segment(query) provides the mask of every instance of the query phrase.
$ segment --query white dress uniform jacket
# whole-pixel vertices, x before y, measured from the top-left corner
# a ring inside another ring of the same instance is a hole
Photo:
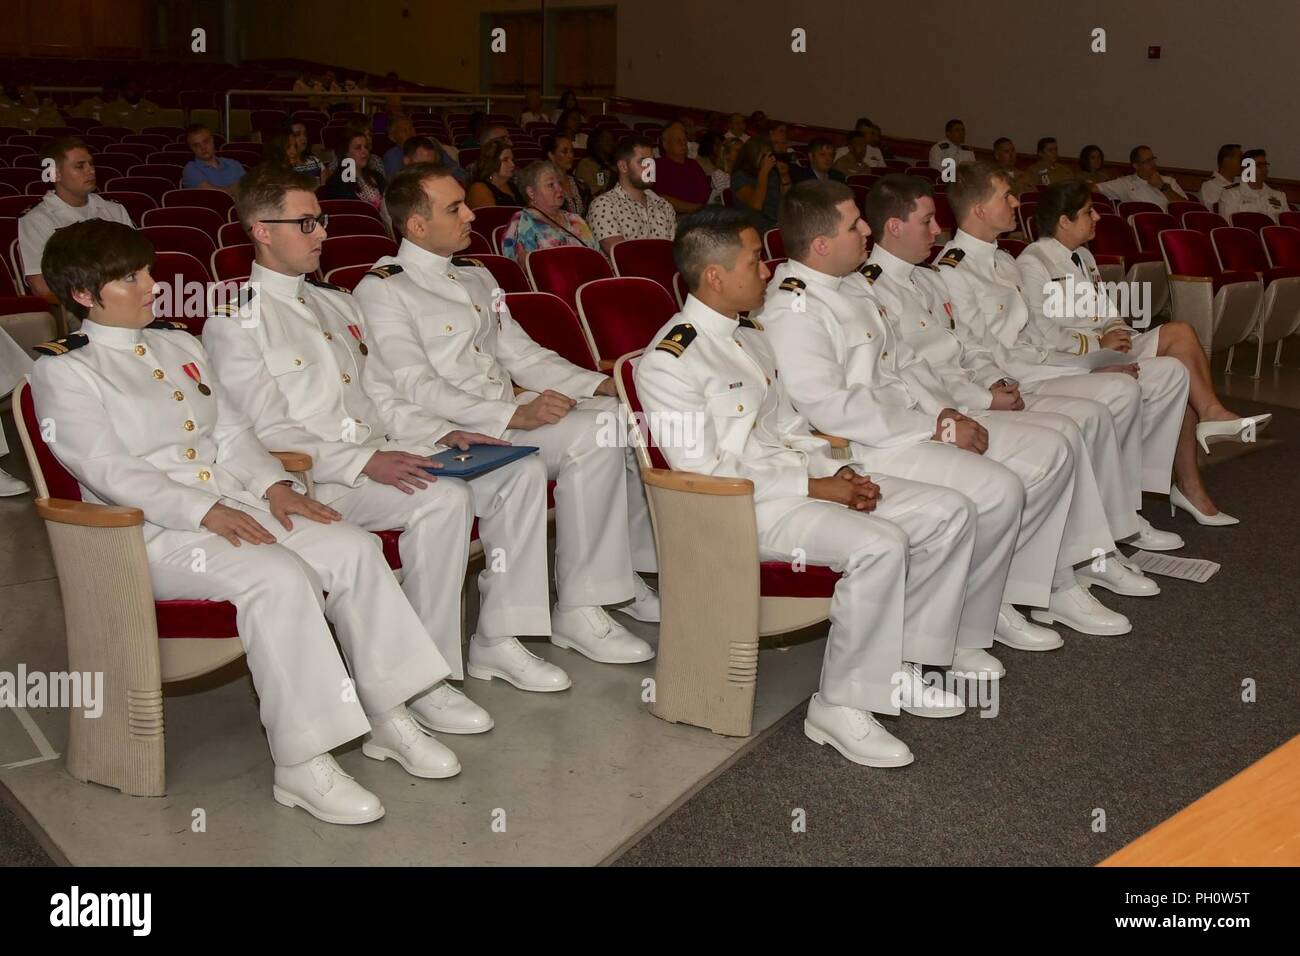
[[[121,204],[104,199],[95,193],[89,193],[85,206],[77,207],[71,206],[51,190],[44,195],[40,202],[18,220],[19,248],[23,273],[27,276],[40,274],[44,247],[56,229],[90,219],[104,219],[132,226],[129,214]]]
[[[355,298],[372,330],[373,343],[406,400],[446,416],[463,427],[521,444],[538,446],[549,477],[556,480],[556,582],[560,603],[568,607],[615,604],[633,597],[633,570],[655,569],[654,542],[639,471],[629,447],[616,447],[599,439],[604,426],[617,417],[617,400],[594,393],[607,376],[577,366],[533,341],[512,317],[490,272],[468,259],[445,259],[404,239],[397,256],[381,259],[356,287]],[[520,407],[548,388],[582,401],[559,422],[530,430],[512,429],[509,423]],[[515,384],[526,390],[516,396]]]
[[[1072,252],[1053,237],[1044,237],[1029,245],[1016,260],[1023,280],[1023,294],[1031,315],[1032,328],[1058,351],[1080,356],[1101,349],[1101,338],[1112,329],[1129,328],[1129,315],[1122,314],[1121,304],[1113,299],[1103,282],[1094,256],[1085,245]],[[1132,332],[1130,356],[1136,360],[1157,355],[1159,329]]]
[[[938,257],[939,273],[951,295],[957,324],[955,330],[967,348],[990,350],[994,361],[1026,385],[1025,392],[1089,398],[1104,403],[1111,412],[1122,449],[1132,508],[1141,509],[1141,490],[1167,494],[1189,383],[1187,372],[1177,360],[1164,357],[1145,358],[1137,381],[1121,373],[1087,374],[1082,367],[1058,364],[1072,359],[1057,351],[1032,321],[1024,293],[1024,280],[1014,259],[994,243],[981,240],[959,229]]]
[[[1159,206],[1162,211],[1167,211],[1169,201],[1162,191],[1134,173],[1126,176],[1096,184],[1097,190],[1117,202],[1136,201],[1152,202]],[[1175,194],[1183,199],[1188,198],[1176,180],[1167,176],[1161,176],[1162,180],[1172,188]]]
[[[882,713],[897,713],[889,689],[902,660],[950,664],[964,581],[974,539],[973,508],[955,492],[876,475],[882,494],[875,513],[856,512],[836,503],[808,498],[809,480],[836,474],[847,462],[832,458],[826,441],[815,437],[787,400],[772,352],[756,323],[722,315],[691,296],[682,310],[655,335],[656,345],[637,360],[635,386],[655,440],[673,469],[752,480],[761,557],[768,560],[789,560],[800,551],[813,564],[824,564],[844,573],[831,601],[831,625],[819,690],[827,702]]]
[[[1102,464],[1122,481],[1113,422],[1104,406],[1081,399],[1023,397],[1024,411],[991,411],[991,384],[1012,378],[985,358],[971,361],[952,328],[954,310],[936,266],[912,265],[877,244],[863,268],[846,280],[866,287],[889,325],[933,368],[953,396],[963,395],[976,416],[990,433],[989,455],[1013,470],[1027,488],[1026,518],[1022,518],[1021,539],[1032,522],[1028,517],[1037,505],[1030,491],[1042,483],[1044,452],[1061,440],[1068,442],[1073,469],[1071,486],[1061,507],[1069,506],[1056,554],[1047,552],[1054,521],[1049,517],[1031,543],[1022,543],[1013,562],[1012,579],[1029,574],[1016,563],[1028,560],[1055,566],[1060,580],[1073,583],[1072,575],[1059,572],[1092,557],[1099,547],[1104,554],[1115,547],[1109,531],[1109,518],[1093,464],[1093,455],[1109,456]]]
[[[204,337],[223,388],[254,423],[260,440],[268,446],[311,453],[316,496],[359,526],[372,531],[405,528],[399,540],[404,592],[458,675],[460,659],[460,590],[468,555],[471,514],[470,495],[463,482],[442,478],[411,495],[372,480],[361,472],[377,451],[401,451],[427,456],[455,426],[410,403],[398,393],[390,372],[372,352],[363,318],[347,291],[253,265],[249,283],[240,290],[249,300],[242,317],[234,306],[219,310],[205,324]]]
[[[929,165],[933,168],[942,170],[944,159],[953,159],[957,165],[963,163],[976,161],[976,156],[972,150],[967,147],[944,140],[936,143],[931,148],[929,154]]]
[[[157,599],[203,599],[233,602],[273,756],[279,764],[300,764],[369,730],[366,714],[384,713],[444,677],[448,669],[398,587],[374,537],[348,524],[320,524],[296,515],[288,532],[270,515],[264,496],[270,485],[291,480],[218,384],[206,352],[195,338],[180,330],[111,328],[86,321],[80,333],[47,348],[53,357],[39,359],[33,372],[33,400],[39,416],[51,426],[50,448],[80,483],[85,501],[141,508],[153,591]],[[200,524],[217,502],[247,512],[277,538],[277,544],[234,546]],[[340,692],[350,681],[321,612],[334,623],[350,663],[359,701]]]
[[[977,517],[976,539],[958,631],[958,647],[991,647],[999,607],[1009,589],[1011,601],[1046,602],[1051,570],[1042,578],[1037,568],[1026,580],[1009,584],[1008,578],[1027,494],[1019,479],[999,463],[932,439],[938,427],[937,416],[952,401],[931,368],[902,342],[865,292],[840,277],[830,276],[791,259],[777,268],[758,316],[781,359],[782,379],[796,408],[820,431],[850,440],[854,459],[869,471],[955,489],[975,506]],[[1064,447],[1058,460],[1045,465],[1054,482],[1069,462]],[[878,433],[895,436],[892,442],[880,445],[872,439]]]
[[[1209,209],[1215,210],[1216,204],[1220,201],[1223,190],[1234,182],[1240,182],[1237,178],[1230,180],[1217,171],[1210,178],[1201,185],[1199,193],[1201,202]]]
[[[1258,212],[1269,216],[1275,223],[1279,221],[1280,213],[1290,210],[1286,194],[1264,183],[1257,190],[1253,185],[1237,182],[1224,189],[1219,200],[1219,212],[1231,225],[1231,216],[1238,212]]]

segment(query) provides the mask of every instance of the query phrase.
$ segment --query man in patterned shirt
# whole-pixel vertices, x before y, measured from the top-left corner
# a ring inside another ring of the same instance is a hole
[[[676,224],[676,214],[671,204],[653,191],[650,186],[655,180],[655,161],[650,142],[644,138],[634,137],[622,140],[615,149],[614,156],[619,178],[617,185],[592,201],[587,220],[607,257],[616,243],[625,239],[662,238],[672,240]]]

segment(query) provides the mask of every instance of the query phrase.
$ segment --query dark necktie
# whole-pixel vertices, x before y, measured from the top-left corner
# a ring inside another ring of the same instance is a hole
[[[1082,271],[1085,271],[1083,265],[1080,255],[1076,252],[1072,252],[1071,259],[1075,266]]]

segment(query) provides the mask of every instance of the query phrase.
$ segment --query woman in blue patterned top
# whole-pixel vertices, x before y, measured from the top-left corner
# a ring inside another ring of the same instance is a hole
[[[579,216],[564,209],[565,192],[562,183],[562,175],[556,166],[548,161],[537,161],[530,164],[515,175],[519,191],[527,197],[528,205],[513,218],[502,239],[502,254],[524,265],[527,254],[537,249],[581,244],[599,252],[599,246],[588,224]]]

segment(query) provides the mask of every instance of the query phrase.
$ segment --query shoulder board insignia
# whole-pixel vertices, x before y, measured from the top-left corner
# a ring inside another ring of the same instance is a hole
[[[307,283],[315,287],[327,289],[348,294],[350,294],[349,290],[343,286],[315,279],[310,277],[306,279]]]
[[[656,350],[664,351],[676,357],[680,356],[696,337],[697,332],[691,324],[679,324],[671,329],[667,335],[655,346]]]
[[[382,279],[386,279],[401,273],[404,269],[401,265],[394,263],[376,267],[364,274],[367,276],[375,276]]]
[[[66,337],[40,344],[34,347],[34,351],[43,355],[54,356],[62,355],[88,344],[89,339],[84,333],[76,332]]]
[[[865,278],[869,283],[873,283],[879,278],[883,271],[882,267],[877,263],[872,263],[868,262],[863,264],[858,270]]]
[[[753,329],[759,331],[764,331],[764,328],[761,323],[746,316],[739,317],[739,325],[743,328]]]
[[[785,291],[792,291],[801,290],[806,288],[806,283],[802,280],[795,276],[789,276],[780,283],[779,289]]]
[[[922,266],[927,269],[933,271],[938,271],[938,267],[932,263],[922,263]]]
[[[451,261],[453,266],[464,267],[474,267],[485,268],[484,264],[477,258],[468,257],[453,257]]]
[[[958,248],[950,248],[938,261],[938,265],[943,266],[956,267],[964,258],[966,253],[964,249]]]
[[[152,329],[188,331],[188,327],[183,323],[164,319],[159,319],[149,324],[148,328]]]

